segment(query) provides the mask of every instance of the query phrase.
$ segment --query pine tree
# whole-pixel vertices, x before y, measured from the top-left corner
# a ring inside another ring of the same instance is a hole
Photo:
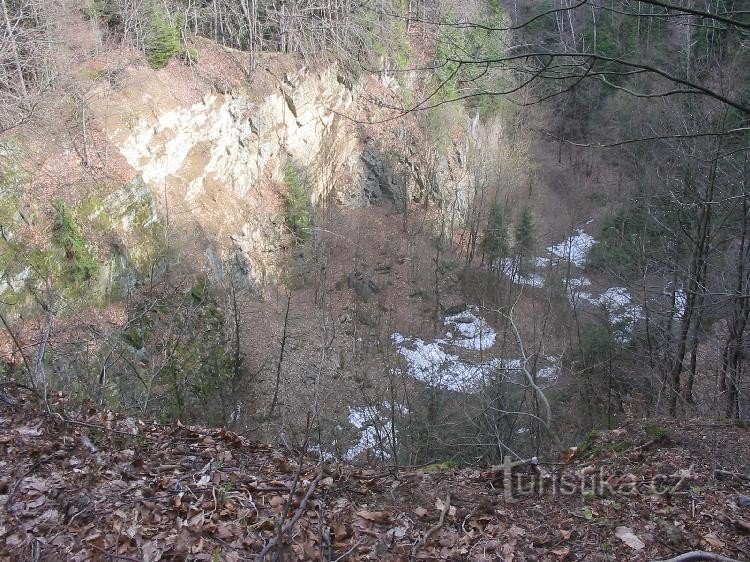
[[[531,210],[529,207],[524,207],[515,230],[515,251],[519,261],[519,273],[523,273],[526,268],[527,258],[532,255],[535,242],[534,231],[535,227]]]
[[[170,22],[166,14],[156,7],[151,13],[145,47],[146,55],[149,65],[155,69],[159,69],[167,65],[171,58],[179,54],[181,45],[178,28]]]
[[[504,211],[498,203],[493,203],[490,212],[488,222],[481,245],[481,249],[485,258],[486,258],[490,268],[496,267],[498,261],[505,257],[509,254],[509,245],[508,234],[504,216]]]

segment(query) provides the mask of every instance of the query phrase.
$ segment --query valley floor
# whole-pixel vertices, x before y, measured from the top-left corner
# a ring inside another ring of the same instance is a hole
[[[369,467],[321,462],[313,454],[272,448],[225,430],[144,422],[91,408],[73,406],[60,396],[45,405],[15,389],[0,389],[0,560],[294,560],[656,560],[695,550],[712,551],[737,560],[750,560],[750,430],[722,422],[701,420],[630,422],[621,429],[591,434],[582,445],[563,454],[560,464],[519,463],[512,467],[454,468],[446,464],[415,467]]]

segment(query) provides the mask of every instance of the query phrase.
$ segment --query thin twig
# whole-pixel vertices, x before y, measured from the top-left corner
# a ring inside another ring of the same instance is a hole
[[[713,474],[718,477],[731,478],[737,479],[743,481],[750,481],[750,476],[744,474],[732,472],[724,470],[716,469]]]
[[[346,558],[348,556],[353,553],[353,551],[363,543],[363,542],[362,538],[356,542],[345,552],[340,556],[334,560],[332,561],[335,562],[340,562]]]
[[[417,542],[412,550],[412,558],[415,557],[421,548],[426,545],[430,537],[435,533],[441,529],[444,523],[445,517],[450,508],[451,502],[451,497],[450,492],[448,492],[443,508],[440,515],[438,523],[433,526],[425,533],[424,537]]]
[[[280,544],[280,538],[291,531],[305,512],[307,504],[309,500],[315,491],[317,486],[323,475],[322,465],[318,470],[316,477],[312,482],[295,513],[291,519],[281,530],[278,537],[271,539],[258,556],[258,559],[263,561],[269,552],[275,548]]]
[[[123,555],[121,555],[109,552],[93,544],[88,544],[93,548],[107,557],[112,559],[123,560],[133,562],[142,562],[142,559],[139,559]]]

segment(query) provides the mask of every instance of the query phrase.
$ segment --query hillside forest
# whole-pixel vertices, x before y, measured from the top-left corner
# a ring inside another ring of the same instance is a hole
[[[250,438],[312,453],[323,459],[407,466],[437,463],[486,466],[531,456],[551,458],[598,428],[611,429],[633,418],[750,419],[749,324],[750,314],[750,4],[742,0],[139,0],[0,0],[0,389],[24,388],[46,403],[65,397],[69,407],[107,408],[137,419],[228,428]]]

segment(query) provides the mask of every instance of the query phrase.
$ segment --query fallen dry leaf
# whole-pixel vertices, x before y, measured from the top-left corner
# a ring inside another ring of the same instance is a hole
[[[374,512],[363,510],[356,513],[356,515],[368,521],[376,523],[383,523],[389,520],[390,516],[387,512],[381,511]]]
[[[709,534],[703,535],[703,539],[714,549],[721,549],[725,547],[725,543],[721,540],[713,533],[707,533]]]
[[[292,459],[272,447],[205,428],[182,429],[150,422],[142,423],[139,450],[117,448],[118,440],[100,439],[95,442],[105,465],[88,453],[77,426],[46,422],[31,409],[12,411],[4,423],[0,415],[0,434],[17,436],[8,444],[0,444],[0,510],[8,509],[14,516],[0,522],[0,560],[13,559],[14,550],[28,552],[33,537],[50,537],[42,557],[53,560],[98,560],[105,552],[137,560],[184,559],[209,560],[217,557],[232,562],[255,557],[278,533],[279,513],[287,507],[292,475],[281,473],[287,465],[300,470],[301,482],[289,506],[288,522],[294,517],[319,467]],[[701,512],[708,517],[690,518],[690,504],[675,496],[671,503],[642,484],[651,481],[655,474],[667,474],[665,485],[674,486],[682,469],[696,459],[682,457],[676,449],[655,447],[638,463],[600,464],[595,459],[577,460],[552,470],[553,475],[573,478],[600,472],[617,485],[632,483],[633,498],[598,498],[585,504],[594,523],[581,516],[581,502],[566,503],[545,495],[534,496],[534,509],[527,511],[528,501],[505,505],[500,497],[488,497],[487,488],[502,486],[502,476],[475,469],[460,469],[448,475],[420,475],[418,487],[379,471],[368,471],[366,480],[360,479],[361,469],[321,478],[289,534],[288,555],[304,560],[325,558],[321,544],[329,544],[336,558],[348,552],[348,560],[505,560],[517,562],[535,557],[546,560],[592,559],[600,549],[590,535],[593,529],[604,538],[615,534],[620,540],[610,542],[612,560],[668,558],[669,547],[650,538],[661,531],[656,519],[679,521],[682,536],[699,538],[706,550],[731,556],[730,545],[741,542],[750,525],[734,502],[736,482],[707,478],[701,488]],[[46,455],[61,443],[70,449],[63,455],[47,457],[29,473],[29,453]],[[535,470],[519,470],[517,476],[532,485],[546,476]],[[441,525],[412,556],[412,549],[435,525],[442,510],[447,513]],[[434,495],[450,486],[457,500],[449,505]],[[696,464],[695,474],[703,478],[711,465],[703,455]],[[39,435],[18,436],[14,427],[40,428]],[[737,432],[736,440],[750,453],[750,434]],[[113,417],[111,427],[126,433],[125,421]],[[637,526],[616,528],[614,521],[638,521]],[[675,436],[691,430],[692,424],[674,428]],[[1,501],[13,491],[12,505],[3,509]],[[717,520],[727,524],[719,529],[709,525]],[[229,441],[241,454],[225,449]],[[104,412],[89,422],[102,423]],[[222,459],[219,471],[210,459]],[[652,505],[651,521],[643,505]],[[739,472],[743,466],[725,466]],[[72,516],[91,503],[92,508]]]
[[[638,537],[634,534],[630,528],[622,526],[620,526],[615,529],[615,536],[621,540],[627,545],[635,550],[640,550],[645,547],[645,543]]]
[[[562,452],[558,455],[562,463],[570,463],[576,458],[577,454],[577,447],[572,447]]]

